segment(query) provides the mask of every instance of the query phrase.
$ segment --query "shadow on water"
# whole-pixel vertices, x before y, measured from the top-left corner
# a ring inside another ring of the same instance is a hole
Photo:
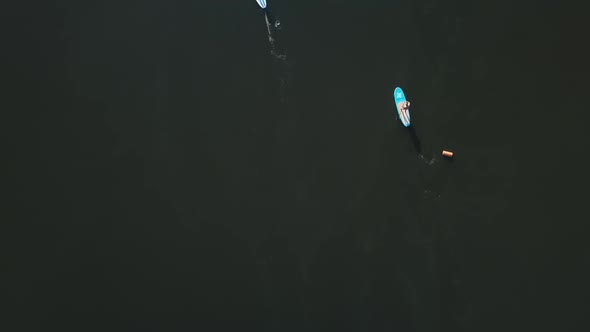
[[[415,130],[414,126],[410,126],[409,128],[408,126],[408,131],[409,131],[412,142],[418,154],[422,154],[421,146],[421,142]]]

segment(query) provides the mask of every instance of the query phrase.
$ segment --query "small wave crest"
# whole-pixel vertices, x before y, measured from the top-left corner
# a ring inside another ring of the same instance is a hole
[[[426,164],[426,165],[431,166],[436,162],[436,158],[434,156],[430,159],[425,158],[423,154],[419,154],[420,159]]]

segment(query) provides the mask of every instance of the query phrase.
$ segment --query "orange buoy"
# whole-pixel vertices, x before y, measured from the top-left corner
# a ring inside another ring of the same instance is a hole
[[[453,152],[444,150],[442,151],[442,155],[446,157],[451,158],[453,157]]]

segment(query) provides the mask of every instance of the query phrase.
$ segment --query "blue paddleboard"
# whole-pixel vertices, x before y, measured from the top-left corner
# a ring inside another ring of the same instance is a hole
[[[256,0],[259,5],[262,9],[266,9],[267,3],[266,5],[266,0]]]
[[[401,121],[405,127],[409,127],[410,125],[410,117],[409,108],[408,110],[400,111],[399,104],[400,102],[404,102],[407,100],[403,91],[400,87],[396,87],[394,91],[394,96],[393,94],[395,104],[399,117]]]

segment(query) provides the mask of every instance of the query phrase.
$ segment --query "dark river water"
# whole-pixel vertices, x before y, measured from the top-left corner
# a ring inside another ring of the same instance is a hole
[[[553,1],[269,1],[268,22],[255,1],[61,1],[4,5],[2,129],[3,135],[2,281],[7,331],[589,331],[590,261],[588,202],[588,165],[587,42],[584,11]],[[391,99],[395,86],[401,86],[412,103],[412,129],[402,127]],[[456,153],[452,160],[442,158],[442,149]]]

